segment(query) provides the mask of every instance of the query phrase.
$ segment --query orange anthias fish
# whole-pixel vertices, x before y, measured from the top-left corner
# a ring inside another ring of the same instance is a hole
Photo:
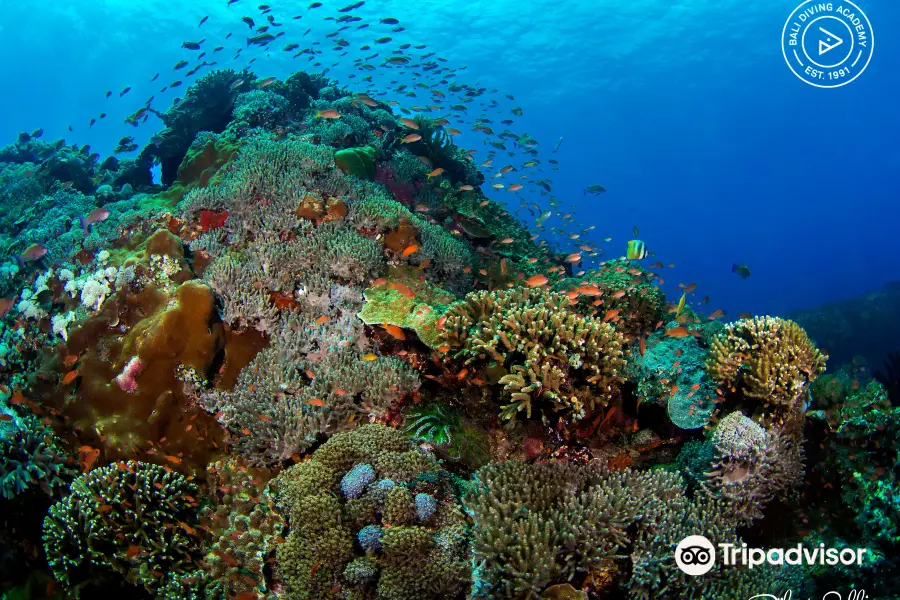
[[[327,110],[320,110],[316,112],[316,118],[331,119],[336,119],[341,118],[341,114],[338,111],[331,109]]]
[[[691,335],[687,329],[683,327],[676,327],[666,331],[665,335],[670,337],[679,338],[683,338]]]
[[[525,280],[525,284],[529,287],[534,288],[543,286],[547,284],[549,280],[545,275],[537,274],[530,277]]]
[[[422,139],[422,136],[418,134],[410,134],[401,139],[401,143],[411,143],[416,142]]]
[[[393,337],[398,340],[406,340],[406,336],[401,328],[395,325],[386,324],[382,324],[381,327],[389,334]]]
[[[401,254],[401,257],[405,258],[411,255],[419,250],[419,246],[415,244],[411,244],[404,249]]]
[[[389,287],[398,291],[404,296],[408,298],[414,298],[415,294],[409,287],[404,284],[400,283],[390,283]]]
[[[39,260],[47,254],[48,250],[46,247],[40,244],[32,244],[20,255],[16,257],[20,267],[24,267],[25,263],[33,262]]]
[[[68,385],[74,382],[79,375],[79,370],[73,370],[65,374],[62,380],[62,385]]]
[[[100,454],[100,449],[85,445],[79,448],[79,460],[85,474],[90,470],[97,460]]]
[[[436,168],[427,175],[427,178],[430,178],[438,176],[442,174],[445,170],[446,169],[440,168]]]

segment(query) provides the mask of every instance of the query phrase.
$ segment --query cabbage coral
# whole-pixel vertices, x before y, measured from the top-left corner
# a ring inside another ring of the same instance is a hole
[[[564,410],[579,420],[598,403],[605,404],[617,391],[624,378],[623,337],[612,326],[597,319],[581,316],[570,310],[568,298],[563,294],[543,290],[519,288],[492,292],[474,292],[448,309],[443,326],[442,338],[450,347],[454,357],[464,359],[467,366],[492,361],[509,372],[499,380],[512,401],[503,408],[503,417],[510,418],[523,409],[530,418],[533,400],[539,398],[549,401],[555,409]]]
[[[707,374],[724,386],[739,388],[745,397],[760,399],[771,406],[792,409],[803,403],[808,384],[825,371],[827,357],[818,350],[802,328],[794,322],[774,317],[757,317],[752,319],[744,319],[727,325],[724,331],[713,339],[707,364]]]

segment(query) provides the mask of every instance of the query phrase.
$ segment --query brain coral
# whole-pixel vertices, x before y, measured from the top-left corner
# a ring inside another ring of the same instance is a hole
[[[464,359],[467,365],[492,361],[509,372],[499,380],[512,401],[504,407],[503,417],[510,418],[523,409],[530,418],[533,400],[540,398],[580,419],[597,403],[605,404],[617,391],[622,381],[625,364],[622,349],[623,338],[612,326],[597,319],[578,315],[569,309],[569,301],[565,294],[536,289],[519,288],[492,292],[474,292],[448,309],[443,326],[443,339],[450,347],[454,357]]]
[[[365,425],[352,432],[336,434],[307,460],[286,470],[272,483],[281,509],[289,518],[291,533],[277,551],[279,568],[284,578],[287,600],[355,598],[362,600],[420,600],[454,598],[463,591],[468,575],[468,551],[466,522],[448,476],[398,431],[379,425]],[[425,522],[417,517],[415,495],[427,494],[434,499],[434,511]],[[341,488],[353,489],[346,497]]]

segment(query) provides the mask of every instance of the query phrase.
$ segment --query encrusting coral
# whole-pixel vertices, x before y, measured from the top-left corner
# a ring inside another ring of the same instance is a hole
[[[554,408],[580,419],[598,403],[605,405],[622,384],[625,363],[622,350],[623,337],[609,324],[593,318],[581,316],[569,309],[569,300],[564,294],[535,289],[519,288],[492,292],[473,292],[462,301],[451,306],[442,319],[442,340],[451,347],[452,357],[464,359],[466,365],[480,366],[491,362],[508,373],[499,379],[510,397],[502,412],[504,417],[511,418],[521,411],[530,418],[534,399],[544,399]]]
[[[744,396],[757,399],[776,408],[786,409],[790,412],[801,410],[806,401],[807,385],[824,372],[827,357],[818,350],[802,328],[794,322],[774,317],[758,317],[751,319],[745,319],[726,325],[725,331],[713,339],[706,372],[723,386],[739,388]]]
[[[279,569],[284,578],[287,600],[352,598],[362,600],[418,600],[454,598],[464,589],[468,571],[467,527],[449,475],[410,443],[399,431],[379,425],[365,425],[353,431],[334,435],[306,461],[285,470],[273,483],[279,504],[291,527],[287,540],[277,550]]]

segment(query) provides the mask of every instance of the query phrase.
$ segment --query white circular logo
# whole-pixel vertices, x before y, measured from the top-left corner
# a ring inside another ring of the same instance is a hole
[[[874,46],[874,38],[871,24],[864,12],[852,2],[846,0],[835,2],[825,2],[818,0],[806,0],[791,13],[785,24],[782,35],[782,49],[785,60],[796,77],[813,86],[823,88],[841,87],[856,79],[867,67],[871,59]]]
[[[714,565],[715,561],[715,550],[713,545],[706,537],[694,535],[684,538],[677,546],[675,552],[675,558],[678,568],[687,575],[696,576],[703,575],[710,571]]]

